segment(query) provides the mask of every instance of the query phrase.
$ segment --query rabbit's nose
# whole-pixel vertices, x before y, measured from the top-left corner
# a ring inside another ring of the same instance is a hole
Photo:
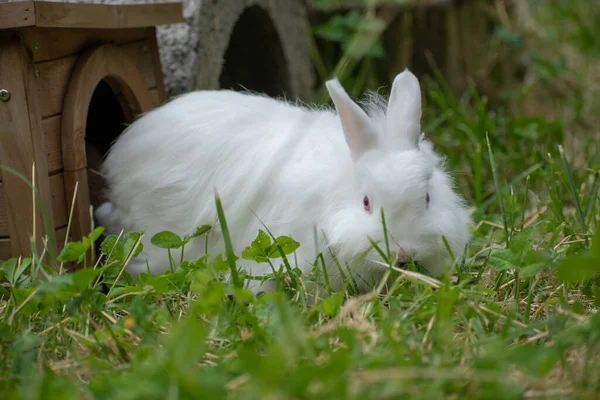
[[[407,264],[411,259],[410,255],[405,251],[401,250],[400,249],[397,255],[397,260],[395,266],[400,268]]]

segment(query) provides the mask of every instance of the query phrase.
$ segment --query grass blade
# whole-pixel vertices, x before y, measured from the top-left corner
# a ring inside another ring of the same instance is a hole
[[[218,219],[222,229],[223,237],[225,243],[227,260],[230,268],[231,272],[232,281],[234,286],[240,288],[242,287],[242,282],[240,282],[240,278],[237,269],[234,257],[234,253],[230,233],[227,224],[222,205],[221,200],[217,192],[215,190],[215,202],[217,210]]]
[[[559,145],[558,148],[561,161],[563,167],[563,171],[566,176],[569,190],[570,193],[576,208],[576,212],[577,218],[579,222],[584,233],[587,232],[587,226],[584,215],[574,181],[570,165],[567,159],[562,146],[563,145]]]
[[[525,214],[527,209],[528,201],[528,196],[530,180],[531,176],[529,175],[528,174],[526,181],[525,191],[524,195],[523,208],[521,218],[521,229],[525,228],[524,227],[525,221]]]
[[[499,183],[494,157],[493,153],[489,139],[489,136],[486,132],[486,139],[490,161],[491,168],[498,201],[499,203],[502,218],[505,232],[506,236],[506,246],[508,247],[509,243],[509,239],[508,224],[506,212]]]
[[[598,189],[599,185],[600,177],[600,171],[596,171],[595,175],[594,176],[594,180],[588,197],[589,199],[587,203],[584,215],[584,217],[587,221],[590,215],[597,198]]]
[[[48,246],[49,264],[54,270],[56,266],[56,261],[54,236],[52,233],[52,228],[50,224],[47,210],[45,205],[42,200],[39,191],[32,184],[29,179],[22,174],[12,168],[0,165],[0,169],[10,173],[16,176],[20,179],[32,190],[37,201],[37,204],[41,212],[45,230],[45,232],[48,238]]]

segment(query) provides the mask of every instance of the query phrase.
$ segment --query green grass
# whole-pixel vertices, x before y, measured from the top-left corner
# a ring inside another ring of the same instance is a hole
[[[302,244],[285,237],[273,237],[266,226],[242,254],[233,254],[229,245],[225,254],[187,260],[184,247],[193,238],[200,240],[211,231],[208,225],[183,238],[172,232],[160,232],[151,242],[171,255],[171,268],[163,274],[132,279],[125,270],[126,263],[140,251],[141,233],[133,232],[104,239],[99,263],[67,274],[62,267],[70,262],[82,263],[103,229],[99,227],[81,242],[67,244],[61,254],[46,265],[40,262],[48,251],[37,249],[36,257],[0,262],[0,399],[349,399],[448,398],[510,399],[535,398],[596,399],[600,393],[600,213],[598,204],[599,154],[595,89],[581,68],[591,71],[591,66],[571,61],[597,54],[600,25],[588,22],[600,14],[573,7],[564,37],[555,32],[557,15],[564,15],[565,2],[555,2],[556,6],[534,10],[540,24],[533,34],[514,27],[515,35],[523,35],[529,82],[501,88],[507,101],[492,107],[473,85],[461,97],[451,93],[441,75],[426,80],[425,130],[441,152],[448,156],[448,167],[456,176],[456,184],[472,205],[475,222],[473,240],[453,274],[434,279],[414,270],[395,270],[370,293],[358,294],[344,264],[337,267],[348,279],[347,291],[333,292],[325,279],[318,300],[310,296],[323,270],[323,257],[316,261],[313,275],[300,276],[293,252]],[[242,285],[253,278],[235,268],[238,256],[271,264],[278,291],[256,298]],[[227,236],[226,214],[215,197],[222,232]],[[522,101],[537,101],[537,113],[520,112]],[[558,53],[566,56],[558,71],[551,62]],[[384,245],[375,250],[389,262],[389,252]],[[546,97],[538,93],[555,93],[549,110]],[[232,283],[225,279],[234,270]]]

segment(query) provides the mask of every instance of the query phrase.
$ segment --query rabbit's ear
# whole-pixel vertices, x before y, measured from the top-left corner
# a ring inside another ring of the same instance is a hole
[[[393,147],[397,149],[412,149],[417,148],[421,129],[421,117],[422,113],[421,94],[419,82],[415,75],[411,73],[407,68],[397,76],[393,82],[386,114],[386,141]]]
[[[334,104],[341,122],[346,141],[351,152],[353,160],[356,161],[363,154],[376,147],[378,141],[376,128],[364,110],[359,107],[349,96],[345,91],[340,83],[337,79],[333,79],[326,82],[327,89]]]

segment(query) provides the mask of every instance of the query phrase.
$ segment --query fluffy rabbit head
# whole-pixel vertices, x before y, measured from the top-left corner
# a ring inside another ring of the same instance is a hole
[[[421,93],[418,79],[406,69],[395,78],[387,105],[379,99],[367,105],[368,113],[351,100],[337,80],[327,81],[327,88],[337,111],[354,166],[350,173],[353,184],[331,221],[329,236],[330,243],[336,245],[340,257],[346,261],[354,259],[370,247],[367,237],[373,238],[385,252],[385,238],[381,215],[383,209],[387,228],[390,252],[397,255],[398,264],[404,264],[411,259],[418,262],[432,274],[437,275],[447,266],[448,252],[443,243],[442,236],[446,238],[455,256],[461,256],[469,237],[470,218],[463,200],[454,192],[451,180],[443,168],[443,159],[433,151],[431,143],[421,135]],[[381,259],[372,250],[365,260]],[[371,263],[371,267],[383,269],[381,264]]]

